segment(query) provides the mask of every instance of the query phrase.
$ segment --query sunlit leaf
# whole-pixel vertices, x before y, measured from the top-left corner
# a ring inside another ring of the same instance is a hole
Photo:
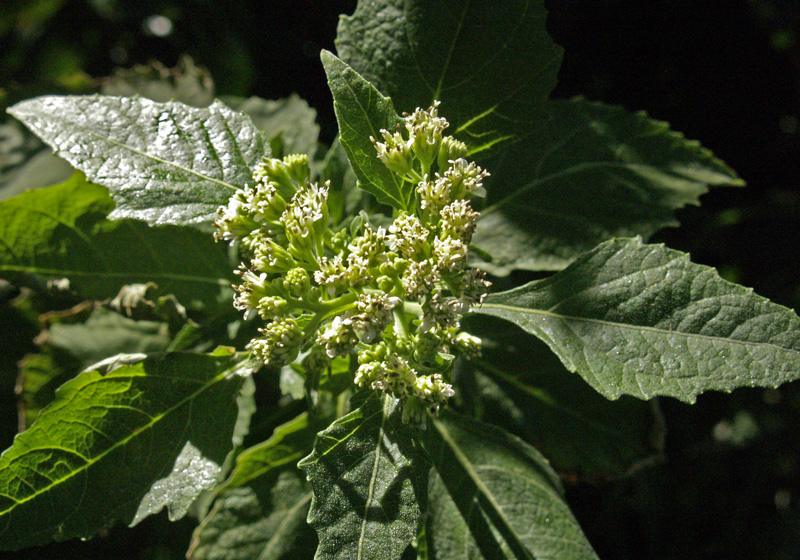
[[[327,51],[323,51],[321,59],[328,77],[328,83],[334,98],[334,107],[339,125],[339,139],[359,180],[359,187],[374,195],[379,202],[404,210],[410,209],[413,201],[414,189],[393,173],[378,159],[376,150],[370,138],[381,139],[380,129],[384,129],[393,132],[402,121],[393,108],[391,99],[385,97],[367,81],[346,64]]]
[[[211,235],[191,227],[170,225],[151,227],[141,221],[129,220],[108,221],[105,217],[114,206],[106,189],[87,182],[81,174],[76,174],[65,183],[22,194],[0,203],[0,277],[25,284],[25,275],[48,278],[68,278],[71,288],[88,298],[112,298],[125,284],[155,282],[163,293],[172,293],[187,303],[197,299],[209,304],[216,300],[221,286],[231,284],[232,272],[224,249],[213,241]]]
[[[233,445],[231,439],[237,418],[236,395],[244,378],[236,374],[240,364],[230,352],[219,352],[214,355],[182,354],[122,356],[102,363],[62,386],[34,425],[15,439],[13,446],[0,456],[0,549],[13,550],[78,537],[88,537],[116,522],[134,523],[166,506],[173,518],[181,517],[198,493],[214,485],[223,461]]]
[[[49,96],[24,101],[7,110],[51,146],[57,154],[85,173],[89,180],[109,188],[118,204],[110,218],[136,218],[155,224],[175,223],[180,224],[210,221],[219,206],[225,204],[236,189],[253,183],[252,168],[268,151],[268,138],[245,116],[216,101],[207,108],[193,108],[178,102],[157,103],[146,99],[104,96]]]

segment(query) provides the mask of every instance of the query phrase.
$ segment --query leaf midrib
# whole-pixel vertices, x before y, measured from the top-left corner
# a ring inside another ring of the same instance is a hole
[[[477,489],[481,494],[489,503],[495,511],[495,516],[505,525],[503,533],[507,535],[511,535],[516,538],[516,534],[490,490],[485,485],[482,479],[475,470],[471,461],[461,450],[452,437],[446,427],[441,421],[433,420],[432,423],[442,439],[450,448],[460,465],[465,470]],[[514,547],[524,552],[526,557],[530,558],[530,555],[522,543],[517,539]]]
[[[769,342],[758,342],[685,332],[676,330],[668,330],[645,325],[637,325],[625,323],[618,323],[600,319],[559,314],[545,311],[494,303],[483,303],[480,309],[474,311],[480,313],[486,308],[545,317],[566,321],[592,323],[604,326],[623,329],[652,332],[661,335],[680,336],[705,340],[712,342],[721,342],[758,347],[767,347],[785,351],[797,352],[797,350],[780,346]]]
[[[155,155],[144,152],[126,144],[100,134],[91,129],[65,118],[60,118],[54,114],[46,114],[36,110],[29,110],[28,114],[36,116],[44,121],[50,121],[55,120],[77,129],[92,136],[143,157],[175,168],[183,171],[190,175],[194,175],[201,179],[216,183],[222,186],[235,191],[237,187],[226,182],[203,174],[174,162],[166,160]],[[13,111],[8,111],[16,117],[21,118]],[[62,154],[63,150],[59,147],[55,148]],[[95,171],[93,174],[98,175]],[[48,145],[52,141],[48,141]],[[75,154],[69,153],[71,156]]]
[[[390,397],[386,396],[383,403],[381,415],[381,421],[378,433],[375,456],[372,473],[370,477],[367,498],[365,502],[362,522],[357,550],[357,559],[362,560],[363,556],[363,548],[366,537],[368,518],[368,514],[374,500],[375,487],[383,446],[385,424],[389,413],[388,408],[391,402]]]
[[[109,454],[133,440],[147,430],[151,429],[165,417],[194,399],[203,392],[228,377],[241,367],[241,363],[237,362],[204,384],[194,392],[160,414],[153,417],[150,421],[136,429],[129,435],[113,444],[108,448],[68,474],[58,479],[20,500],[12,497],[15,503],[5,510],[0,511],[0,518],[12,512],[18,507],[50,491],[59,485],[88,469],[99,462]],[[113,373],[100,379],[118,379],[123,376],[111,377]],[[142,377],[142,374],[135,374],[131,377]],[[89,384],[79,387],[81,390]],[[17,458],[10,459],[10,464]]]

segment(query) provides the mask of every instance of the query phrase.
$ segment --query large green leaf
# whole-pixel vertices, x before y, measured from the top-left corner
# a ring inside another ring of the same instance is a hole
[[[329,52],[323,50],[321,57],[328,79],[328,83],[334,99],[334,107],[339,125],[339,139],[358,178],[360,188],[374,195],[379,202],[390,205],[399,209],[408,210],[412,208],[414,193],[414,188],[387,169],[377,156],[377,152],[370,138],[381,139],[380,129],[384,129],[393,132],[402,122],[395,110],[390,99],[382,95],[378,90],[346,64]]]
[[[426,433],[426,448],[433,458],[438,476],[430,476],[428,522],[426,533],[429,558],[441,560],[513,559],[520,560],[548,559],[597,560],[597,556],[578,525],[563,497],[560,482],[544,457],[524,442],[502,430],[453,413],[445,413],[440,419],[434,420]]]
[[[24,283],[24,274],[52,278],[69,278],[71,287],[87,298],[112,298],[125,284],[155,282],[164,293],[174,293],[178,298],[188,302],[196,299],[207,303],[215,301],[221,286],[231,284],[232,272],[223,248],[215,244],[211,235],[191,227],[170,225],[151,227],[143,222],[132,220],[109,221],[104,218],[114,206],[106,189],[87,182],[78,172],[62,184],[22,194],[0,203],[0,277]]]
[[[621,108],[576,98],[568,101],[554,101],[547,104],[547,117],[537,123],[536,133],[485,164],[492,175],[486,202],[473,242],[491,255],[491,260],[477,262],[478,266],[494,274],[503,275],[515,268],[534,270],[560,270],[579,255],[611,237],[647,236],[664,227],[678,225],[673,212],[688,204],[698,204],[698,198],[711,186],[744,184],[733,171],[696,142],[670,130],[666,123],[651,119],[644,113],[630,113]]]
[[[383,560],[398,560],[417,533],[420,511],[425,508],[429,461],[416,440],[416,430],[402,423],[397,400],[372,394],[360,408],[339,419],[319,435],[312,454],[302,460],[298,466],[306,472],[314,493],[308,520],[320,536],[317,560],[364,560],[376,558]]]
[[[472,153],[485,151],[502,142],[512,142],[530,133],[538,112],[555,85],[563,51],[551,41],[546,31],[543,2],[536,0],[507,0],[500,2],[485,0],[432,2],[424,0],[389,0],[378,2],[361,0],[353,16],[340,19],[336,45],[339,56],[392,100],[399,111],[412,111],[417,107],[427,107],[435,100],[442,100],[441,112],[453,126],[449,132],[467,143]]]
[[[482,339],[482,355],[478,358],[461,362],[455,379],[461,397],[478,419],[505,428],[532,444],[549,459],[556,471],[572,480],[581,479],[597,480],[616,476],[657,460],[664,434],[660,415],[650,404],[626,395],[616,401],[610,401],[600,395],[579,376],[568,372],[546,345],[509,322],[493,317],[483,315],[469,317],[462,326]]]
[[[296,466],[299,459],[311,452],[319,425],[304,414],[277,428],[270,439],[247,450],[237,457],[236,466],[208,515],[195,531],[188,556],[189,560],[276,560],[282,558],[313,558],[317,543],[316,535],[306,521],[312,493],[304,475]]]
[[[691,263],[686,254],[657,245],[644,245],[640,239],[609,240],[580,258],[562,272],[518,288],[490,296],[478,311],[510,320],[547,343],[570,371],[576,371],[603,395],[612,400],[625,393],[643,399],[665,394],[692,403],[698,393],[708,390],[729,390],[745,386],[774,387],[800,377],[800,318],[794,312],[755,294],[750,289],[722,280],[713,268]]]
[[[77,537],[89,537],[117,521],[134,523],[166,506],[173,518],[181,517],[199,492],[214,485],[221,465],[232,446],[231,440],[237,418],[236,396],[244,378],[236,374],[239,364],[232,353],[220,351],[213,355],[173,354],[151,356],[127,355],[99,364],[58,389],[55,401],[43,411],[34,425],[15,439],[14,444],[0,458],[0,549],[11,550]]]
[[[51,146],[57,154],[85,173],[91,181],[110,188],[117,204],[111,218],[136,218],[155,224],[175,223],[179,224],[203,222],[212,219],[217,208],[227,202],[235,189],[253,183],[252,168],[268,151],[268,138],[245,116],[217,101],[207,108],[193,108],[177,102],[157,103],[146,99],[103,96],[47,96],[21,102],[8,110]]]

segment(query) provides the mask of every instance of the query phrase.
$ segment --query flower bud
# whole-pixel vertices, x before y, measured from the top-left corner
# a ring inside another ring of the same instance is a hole
[[[453,160],[465,157],[467,153],[467,148],[466,144],[450,136],[444,136],[438,154],[437,162],[440,173],[444,173],[451,165]]]

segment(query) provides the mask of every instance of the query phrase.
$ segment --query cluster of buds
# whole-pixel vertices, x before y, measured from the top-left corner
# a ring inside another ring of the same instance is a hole
[[[295,155],[282,159],[264,158],[254,171],[255,185],[239,191],[218,211],[216,239],[238,244],[245,260],[238,272],[241,278],[233,304],[248,317],[258,315],[265,324],[250,346],[253,355],[269,366],[285,366],[307,351],[302,366],[322,370],[339,356],[357,358],[354,384],[401,399],[404,422],[423,423],[427,413],[435,414],[454,392],[448,381],[455,355],[475,356],[480,351],[480,340],[458,329],[460,316],[485,299],[490,285],[481,272],[467,267],[468,248],[479,214],[470,205],[470,197],[485,195],[482,183],[488,173],[465,159],[467,148],[461,141],[442,135],[448,121],[438,116],[438,105],[404,116],[405,127],[392,132],[381,130],[382,141],[373,140],[378,157],[414,196],[413,208],[397,211],[389,228],[372,226],[363,214],[332,227],[327,206],[328,184],[312,183],[308,157]]]

